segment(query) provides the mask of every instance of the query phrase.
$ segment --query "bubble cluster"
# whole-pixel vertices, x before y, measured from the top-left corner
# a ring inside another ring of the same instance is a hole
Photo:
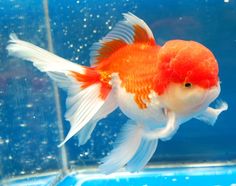
[[[21,59],[5,58],[0,60],[1,83],[0,84],[0,128],[0,145],[2,150],[0,157],[3,162],[3,170],[7,177],[37,173],[60,168],[60,151],[57,147],[59,140],[56,114],[54,89],[52,82],[47,75],[42,73],[29,63],[24,63]],[[53,0],[49,2],[49,14],[53,46],[55,53],[77,63],[85,65],[89,65],[89,49],[95,41],[96,42],[107,34],[114,26],[120,18],[121,13],[126,12],[132,8],[133,13],[137,8],[135,2],[125,0],[109,2],[98,2],[94,5],[88,1],[82,1],[78,0],[71,4],[65,1],[55,3]],[[28,4],[14,0],[9,0],[9,10],[0,5],[0,10],[4,13],[0,20],[4,23],[0,29],[0,48],[5,47],[10,33],[15,32],[19,38],[26,40],[46,49],[48,48],[47,27],[45,24],[45,20],[43,7],[33,1]],[[117,136],[117,130],[120,125],[118,121],[114,124],[109,117],[103,121],[93,133],[90,141],[82,147],[78,148],[78,142],[72,143],[68,151],[71,156],[68,163],[78,166],[76,163],[86,164],[88,162],[97,162],[99,158],[105,156],[112,146]],[[63,92],[61,96],[62,110],[64,115],[65,109],[65,93]],[[65,125],[65,131],[69,126]],[[122,118],[121,114],[118,118]]]

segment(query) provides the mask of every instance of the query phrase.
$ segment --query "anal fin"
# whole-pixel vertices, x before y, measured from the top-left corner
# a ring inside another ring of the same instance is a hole
[[[83,145],[88,141],[91,136],[92,133],[95,128],[98,121],[104,118],[105,118],[112,112],[117,108],[117,104],[115,100],[113,91],[111,91],[105,102],[98,112],[95,115],[79,132],[78,135],[79,145]]]
[[[143,138],[137,151],[134,157],[127,163],[126,168],[129,172],[137,172],[143,169],[145,165],[146,165],[151,158],[155,152],[157,147],[158,141],[158,139],[150,140]]]
[[[68,89],[67,107],[67,111],[65,117],[70,122],[71,126],[70,130],[65,139],[59,146],[61,146],[73,136],[80,131],[81,144],[86,143],[90,136],[96,124],[90,124],[101,119],[114,110],[116,106],[114,97],[113,96],[112,88],[109,84],[109,82],[101,81],[100,74],[95,70],[97,69],[87,68],[84,74],[75,73],[72,70],[71,75],[75,82],[77,82],[77,85],[71,85]],[[90,125],[95,125],[93,126],[88,126],[83,130],[82,130],[87,124]],[[78,92],[78,86],[82,89]],[[87,131],[89,134],[86,136]]]
[[[100,88],[99,84],[94,84],[79,92],[78,100],[74,99],[75,102],[69,100],[74,98],[73,97],[73,96],[69,97],[67,101],[67,106],[68,110],[66,114],[66,119],[70,122],[71,126],[69,132],[64,140],[59,146],[59,147],[66,143],[69,139],[82,129],[94,116],[102,106],[103,105],[105,101],[100,98],[99,96],[100,92],[99,93]]]
[[[99,167],[99,168],[103,173],[108,174],[112,173],[116,171],[125,166],[129,161],[135,154],[140,144],[142,136],[142,127],[138,125],[133,121],[129,120],[124,126],[122,129],[121,134],[119,135],[114,147],[114,148],[109,155],[102,159],[102,163]]]

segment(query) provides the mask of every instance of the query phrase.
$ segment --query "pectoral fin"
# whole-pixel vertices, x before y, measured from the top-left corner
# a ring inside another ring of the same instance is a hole
[[[217,119],[221,112],[226,111],[228,108],[228,104],[226,102],[220,101],[219,100],[218,104],[217,104],[215,109],[210,107],[209,107],[202,113],[196,117],[195,118],[205,122],[206,123],[212,126],[214,125]]]

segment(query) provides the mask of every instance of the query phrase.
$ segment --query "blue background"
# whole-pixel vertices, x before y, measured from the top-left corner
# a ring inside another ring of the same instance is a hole
[[[236,160],[235,140],[236,136],[236,121],[235,117],[236,93],[235,83],[236,77],[236,1],[230,0],[228,4],[221,0],[194,0],[190,1],[186,0],[179,1],[163,0],[138,1],[126,0],[113,1],[103,0],[99,1],[95,0],[83,1],[74,0],[62,1],[50,0],[48,4],[51,30],[55,53],[65,58],[84,65],[89,65],[89,47],[104,36],[122,17],[122,13],[131,12],[146,21],[153,32],[158,43],[162,44],[171,39],[195,40],[207,46],[215,55],[219,63],[222,92],[219,98],[229,103],[229,110],[220,116],[213,128],[197,120],[192,120],[182,126],[172,140],[158,143],[158,148],[150,163],[161,164],[189,163],[196,162],[224,162]],[[60,150],[56,147],[60,143],[58,135],[58,127],[52,82],[47,76],[36,69],[30,64],[15,58],[8,57],[5,49],[10,33],[14,32],[22,39],[33,43],[43,48],[48,49],[43,2],[39,0],[34,1],[26,0],[12,0],[10,1],[0,1],[0,140],[0,178],[10,178],[15,176],[56,170],[60,170],[61,166]],[[66,144],[69,169],[84,168],[89,165],[97,165],[100,158],[104,157],[112,148],[113,143],[122,125],[127,119],[118,109],[106,119],[100,121],[95,130],[90,141],[82,147],[78,147],[78,142],[76,136]],[[60,90],[62,112],[65,113],[65,105],[66,93]],[[66,134],[69,128],[69,123],[63,120]]]

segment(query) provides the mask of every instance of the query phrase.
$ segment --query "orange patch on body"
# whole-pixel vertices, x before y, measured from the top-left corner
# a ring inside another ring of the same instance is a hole
[[[154,86],[153,83],[153,78],[157,72],[157,57],[159,46],[151,46],[144,43],[139,43],[137,44],[127,45],[111,55],[107,60],[101,63],[96,67],[99,71],[103,71],[109,74],[118,73],[121,81],[121,86],[125,88],[127,92],[134,94],[134,99],[138,106],[138,107],[142,109],[147,108],[147,103],[150,102],[149,95]]]
[[[80,81],[83,79],[84,83],[83,87],[87,87],[95,82],[101,82],[103,87],[106,87],[101,89],[106,93],[101,93],[101,95],[107,94],[105,90],[110,90],[110,86],[109,82],[113,73],[118,73],[121,80],[121,86],[125,88],[127,92],[134,94],[134,99],[138,106],[143,109],[147,107],[146,103],[151,101],[148,96],[153,88],[153,77],[156,73],[157,55],[160,46],[156,45],[153,37],[149,35],[147,31],[142,26],[135,24],[133,27],[134,34],[133,37],[133,44],[127,43],[119,38],[102,42],[100,48],[99,48],[95,57],[95,62],[94,69],[91,73],[89,68],[87,73],[82,77],[77,75]],[[84,77],[88,75],[90,77]]]
[[[108,74],[104,72],[100,72],[96,70],[93,68],[86,68],[86,70],[84,74],[80,74],[76,72],[71,71],[71,75],[77,80],[82,83],[81,88],[84,89],[92,85],[97,83],[101,85],[100,90],[100,95],[99,95],[101,99],[105,100],[111,90],[112,87],[111,86],[109,83],[111,79],[111,78]]]

